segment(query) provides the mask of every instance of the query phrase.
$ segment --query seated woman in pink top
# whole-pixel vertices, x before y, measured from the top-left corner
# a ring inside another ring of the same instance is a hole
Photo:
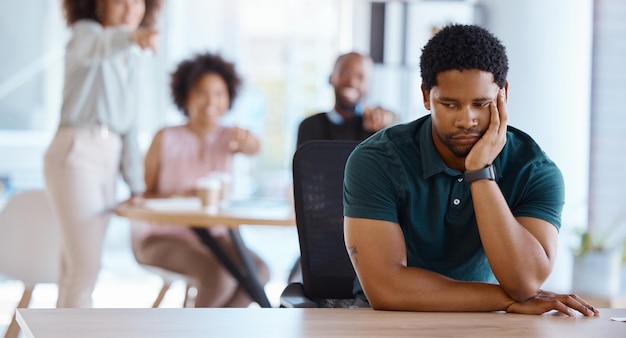
[[[230,172],[234,154],[239,153],[251,155],[258,153],[260,148],[259,140],[248,130],[236,127],[227,127],[220,125],[220,120],[228,111],[236,96],[240,81],[232,63],[227,62],[217,55],[209,54],[201,54],[180,63],[171,78],[171,88],[174,102],[188,119],[187,124],[163,128],[155,136],[145,158],[146,197],[184,195],[195,195],[196,181],[212,172]],[[149,224],[134,224],[132,233],[133,251],[138,263],[155,266],[186,275],[195,279],[198,291],[195,300],[195,307],[247,307],[252,301],[247,293],[221,264],[209,249],[202,244],[192,230],[184,227]],[[227,251],[235,250],[227,232],[212,227],[210,231]],[[261,283],[265,284],[270,276],[266,265],[257,255],[253,254]]]

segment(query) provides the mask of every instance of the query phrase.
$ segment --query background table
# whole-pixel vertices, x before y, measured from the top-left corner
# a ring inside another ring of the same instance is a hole
[[[233,201],[226,207],[219,209],[215,213],[202,209],[199,198],[189,197],[148,199],[141,205],[135,206],[124,204],[120,205],[115,211],[117,215],[133,219],[148,221],[197,226],[202,227],[221,225],[236,228],[242,225],[257,225],[290,226],[295,225],[295,217],[293,208],[287,201],[266,199],[253,199],[237,201]]]
[[[130,338],[258,337],[465,337],[626,337],[626,322],[611,321],[610,316],[626,317],[626,309],[601,309],[600,317],[582,317],[570,318],[560,315],[548,314],[540,316],[497,313],[431,313],[388,311],[376,311],[369,309],[221,309],[18,309],[17,320],[28,338],[102,338],[119,337]]]
[[[117,215],[135,220],[146,221],[171,225],[176,224],[187,227],[191,226],[201,240],[216,256],[261,307],[272,307],[262,286],[258,281],[254,262],[242,239],[238,228],[242,225],[277,226],[292,226],[296,223],[292,205],[285,201],[269,200],[260,199],[256,200],[232,201],[228,206],[212,212],[203,209],[200,204],[200,199],[192,198],[147,199],[142,205],[135,206],[124,204],[118,207],[115,211]],[[205,228],[212,226],[229,226],[229,233],[239,257],[231,257]],[[236,264],[237,258],[241,260],[243,268]]]

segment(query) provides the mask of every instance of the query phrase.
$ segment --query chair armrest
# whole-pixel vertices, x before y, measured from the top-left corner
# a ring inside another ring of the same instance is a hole
[[[305,296],[303,287],[301,283],[289,283],[286,287],[281,294],[280,299],[280,306],[286,308],[317,308],[318,304]]]

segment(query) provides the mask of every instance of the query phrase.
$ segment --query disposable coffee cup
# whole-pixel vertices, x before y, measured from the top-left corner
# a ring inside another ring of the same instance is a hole
[[[213,180],[213,179],[217,180],[221,183],[221,187],[219,201],[220,207],[227,207],[229,203],[230,197],[231,183],[232,177],[230,173],[226,172],[212,172],[206,177],[209,179]]]
[[[198,181],[196,188],[198,197],[200,198],[202,208],[206,210],[213,211],[217,211],[219,208],[221,195],[222,185],[220,179],[210,178],[205,178]]]

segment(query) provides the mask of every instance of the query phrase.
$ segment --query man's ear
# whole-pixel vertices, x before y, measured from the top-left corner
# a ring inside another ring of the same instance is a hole
[[[424,106],[425,109],[430,111],[431,109],[430,104],[430,100],[429,96],[430,92],[425,89],[423,83],[421,86],[421,90],[423,98],[423,102]]]

